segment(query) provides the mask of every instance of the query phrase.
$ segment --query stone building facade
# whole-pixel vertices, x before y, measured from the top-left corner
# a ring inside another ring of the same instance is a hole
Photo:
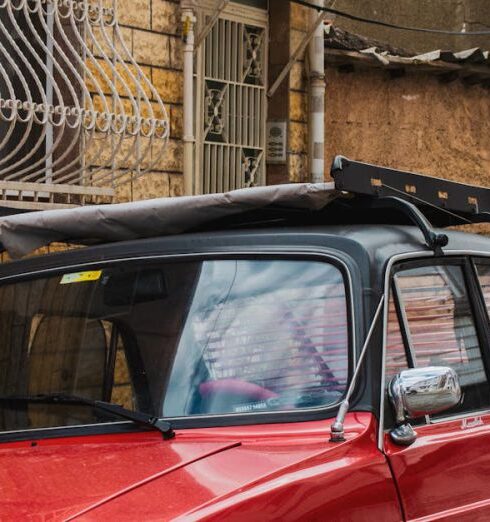
[[[455,81],[443,82],[439,70],[420,70],[416,67],[408,68],[402,76],[375,67],[354,67],[351,73],[326,59],[325,138],[325,171],[327,180],[332,159],[338,153],[364,161],[490,186],[489,141],[490,101],[486,84],[466,82],[464,70]],[[121,9],[121,21],[133,34],[134,53],[143,64],[152,66],[152,79],[171,109],[172,137],[166,160],[172,165],[161,178],[149,176],[135,183],[132,198],[182,194],[182,162],[181,139],[182,101],[180,97],[182,77],[181,40],[179,36],[179,3],[162,0],[138,0],[138,9]],[[306,51],[298,57],[286,79],[267,101],[267,120],[287,120],[287,161],[284,165],[266,164],[266,183],[279,183],[309,181],[308,136],[309,93],[308,80],[308,59]],[[281,0],[270,0],[268,15],[269,46],[267,59],[268,82],[270,86],[307,34],[311,24],[310,9]],[[332,21],[337,26],[382,40],[387,38],[396,49],[405,49],[409,55],[444,47],[460,50],[476,44],[490,49],[490,40],[487,36],[462,39],[384,30],[365,24],[353,23],[338,17]],[[465,8],[436,2],[423,8],[411,5],[412,15],[406,24],[424,26],[437,25],[443,16],[448,29],[459,30],[465,22],[468,31],[482,29],[490,13],[488,6],[477,1],[467,0]],[[362,14],[403,23],[400,13],[410,8],[404,2],[400,11],[382,9],[386,2],[374,0],[361,7]],[[151,38],[157,41],[168,57],[155,66],[144,54],[146,50],[151,53]],[[334,7],[358,12],[360,5],[344,0]],[[233,1],[223,13],[233,14]]]
[[[194,51],[193,162],[193,194],[221,191],[253,185],[310,181],[310,94],[308,52],[299,52],[283,80],[272,94],[268,91],[303,43],[306,50],[313,17],[309,8],[284,0],[116,0],[117,14],[122,34],[132,56],[151,83],[167,109],[169,121],[169,137],[165,152],[144,175],[129,175],[127,183],[115,185],[114,202],[184,195],[184,57],[186,30],[183,20],[183,5],[191,5],[195,18],[194,33],[197,41],[212,20],[210,30]],[[469,61],[457,75],[438,68],[418,67],[415,61],[408,67],[376,67],[376,58],[370,63],[349,55],[366,49],[344,47],[343,62],[331,60],[331,53],[326,52],[325,138],[325,178],[334,154],[343,154],[359,160],[466,180],[467,176],[484,184],[489,176],[489,128],[488,61],[480,66],[476,82]],[[407,25],[427,25],[435,21],[442,27],[458,31],[464,23],[469,30],[485,27],[490,15],[490,6],[478,0],[467,0],[451,7],[442,2],[424,2],[425,9],[403,0],[398,13],[383,0],[371,0],[362,4],[348,0],[339,0],[334,7],[376,18],[402,23],[401,13],[412,13]],[[392,54],[407,48],[406,58],[445,42],[429,35],[414,42],[406,32],[388,31],[353,23],[339,17],[333,20],[334,26],[367,34],[366,47],[377,40],[389,39]],[[285,156],[280,162],[268,159],[268,123],[283,122],[285,130]],[[100,103],[95,85],[107,83],[98,68],[92,66],[93,81],[86,83],[95,104]],[[490,48],[489,37],[467,39],[468,44]],[[125,90],[116,81],[122,99]],[[114,0],[104,0],[104,5],[111,7]],[[455,38],[446,41],[452,46]]]
[[[166,151],[151,172],[132,180],[117,189],[116,202],[123,202],[169,196],[178,196],[183,194],[183,186],[182,105],[183,80],[182,65],[181,15],[179,2],[175,0],[118,0],[118,20],[123,29],[127,44],[136,60],[159,93],[167,109],[170,122],[170,136]]]
[[[117,0],[118,18],[127,42],[135,59],[157,90],[166,106],[170,120],[170,137],[165,154],[151,172],[135,179],[117,189],[115,203],[156,197],[177,196],[184,194],[183,169],[183,65],[182,10],[179,0]],[[261,181],[268,183],[291,181],[306,181],[308,177],[308,89],[305,68],[305,53],[302,53],[275,95],[264,100],[267,110],[260,114],[261,124],[265,126],[266,120],[281,119],[287,121],[287,147],[286,162],[281,165],[269,165],[262,159],[266,177]],[[230,21],[240,20],[244,13],[249,15],[252,25],[260,10],[264,11],[265,40],[263,44],[264,52],[264,71],[268,71],[268,78],[264,78],[263,89],[267,88],[267,81],[272,82],[289,60],[292,53],[307,33],[309,24],[309,9],[281,0],[271,0],[269,10],[265,9],[267,2],[244,0],[228,3],[218,18]],[[199,131],[204,122],[196,113],[206,111],[198,99],[201,94],[197,84],[194,115],[196,128],[195,168],[201,170],[206,159],[199,161],[199,140],[206,141]],[[213,13],[212,9],[202,9],[208,5],[218,6],[221,2],[196,2],[196,37],[205,26],[205,17]],[[195,75],[198,69],[199,51],[196,51]],[[193,193],[199,193],[203,190],[197,187]],[[236,169],[243,168],[239,161]],[[222,190],[228,187],[220,185]]]
[[[183,49],[181,16],[182,10],[179,2],[171,0],[118,0],[119,21],[125,32],[135,58],[144,69],[169,109],[171,132],[168,148],[158,169],[136,180],[118,190],[117,201],[124,201],[183,194],[183,155],[182,132],[183,104],[183,80],[182,65]],[[286,122],[287,131],[286,148],[286,161],[279,165],[266,163],[263,158],[263,167],[266,174],[262,182],[271,183],[308,181],[308,84],[305,51],[301,53],[277,91],[265,100],[267,109],[259,115],[263,126],[268,121],[282,120]],[[292,54],[307,36],[311,21],[309,9],[283,0],[270,0],[268,10],[264,8],[268,2],[245,0],[229,2],[220,13],[220,18],[229,21],[240,20],[244,12],[252,23],[260,18],[259,10],[264,12],[263,20],[266,37],[264,44],[264,69],[268,73],[263,85],[264,90],[273,82],[288,63]],[[196,2],[197,21],[195,29],[196,37],[204,27],[205,17],[213,13],[212,9],[203,9],[208,5],[219,6],[221,2]],[[195,105],[196,142],[195,157],[199,156],[200,137],[199,129],[205,124],[197,113],[205,111],[198,98],[201,94],[197,85]],[[194,164],[199,176],[205,165],[197,159]],[[194,193],[204,192],[201,188],[196,187]],[[221,190],[226,189],[226,183],[222,183]],[[206,16],[198,16],[203,11]],[[196,51],[196,63],[199,55]]]

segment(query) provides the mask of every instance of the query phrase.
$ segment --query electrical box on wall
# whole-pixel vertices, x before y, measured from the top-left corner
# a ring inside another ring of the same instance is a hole
[[[276,164],[286,164],[287,156],[287,121],[274,121],[267,123],[267,163]]]

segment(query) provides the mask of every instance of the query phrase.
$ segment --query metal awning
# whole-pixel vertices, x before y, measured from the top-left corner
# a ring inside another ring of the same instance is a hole
[[[162,154],[169,134],[168,116],[159,94],[133,58],[117,21],[117,2],[113,0],[111,7],[103,7],[101,2],[62,0],[3,0],[0,9],[0,205],[19,207],[24,199],[29,200],[32,208],[39,208],[48,197],[55,206],[61,192],[69,197],[64,202],[79,202],[86,196],[112,196],[114,187],[128,179],[128,173],[139,175],[151,170]]]

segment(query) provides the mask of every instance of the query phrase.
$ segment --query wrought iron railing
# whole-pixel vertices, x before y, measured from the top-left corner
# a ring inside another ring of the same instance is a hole
[[[159,93],[147,78],[127,47],[117,20],[116,0],[107,8],[98,0],[0,0],[0,205],[26,208],[79,204],[112,198],[117,186],[152,169],[159,160],[169,135],[169,121]]]

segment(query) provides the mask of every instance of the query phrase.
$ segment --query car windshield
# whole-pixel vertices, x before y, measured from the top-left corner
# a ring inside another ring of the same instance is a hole
[[[0,286],[0,393],[2,397],[47,394],[67,394],[111,402],[159,417],[179,417],[285,411],[329,406],[337,403],[345,392],[348,373],[348,312],[343,274],[334,264],[309,260],[253,259],[223,259],[187,262],[129,263],[30,279]],[[120,419],[83,405],[5,402],[0,404],[0,430],[4,431],[108,422]]]

